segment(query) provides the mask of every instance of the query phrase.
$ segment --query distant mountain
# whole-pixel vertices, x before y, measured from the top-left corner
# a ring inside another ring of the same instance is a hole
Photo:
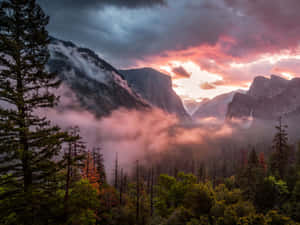
[[[183,103],[186,110],[189,114],[189,115],[193,115],[198,108],[201,103],[202,102],[199,102],[193,99],[186,99],[182,101],[184,102]]]
[[[271,98],[279,94],[286,88],[289,81],[281,77],[275,75],[271,75],[269,79],[265,77],[261,76],[256,77],[253,82],[247,94],[252,97],[257,98],[264,97]]]
[[[233,97],[236,93],[245,93],[245,91],[239,90],[223,94],[209,100],[204,100],[203,102],[199,103],[197,110],[192,114],[192,118],[196,120],[197,119],[205,118],[210,117],[214,117],[218,119],[223,120],[225,119],[228,107],[228,104],[232,101]]]
[[[82,107],[91,111],[98,116],[108,115],[111,111],[120,107],[124,107],[130,109],[136,109],[148,107],[150,105],[138,95],[128,86],[127,82],[115,68],[103,60],[95,53],[89,49],[79,47],[71,42],[58,40],[53,38],[49,48],[51,56],[48,65],[49,70],[53,72],[57,72],[63,84],[69,88],[76,96]]]
[[[227,113],[227,119],[230,120],[233,118],[237,118],[248,117],[252,115],[254,119],[269,120],[276,120],[280,116],[284,116],[288,118],[295,117],[300,115],[300,78],[295,78],[291,80],[286,80],[278,76],[273,75],[269,78],[261,77],[256,77],[253,82],[249,90],[246,94],[237,94],[234,96],[232,101],[229,105]]]
[[[151,68],[140,68],[142,69],[120,70],[120,72],[125,78],[129,84],[135,91],[141,95],[141,97],[145,99],[153,105],[169,113],[176,114],[180,118],[189,118],[188,114],[185,110],[183,104],[181,100],[177,95],[172,88],[172,81],[170,76],[164,74]]]

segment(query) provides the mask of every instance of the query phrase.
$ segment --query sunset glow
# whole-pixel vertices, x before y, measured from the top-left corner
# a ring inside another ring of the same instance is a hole
[[[191,61],[185,62],[176,61],[172,61],[167,65],[163,66],[159,66],[159,70],[165,73],[167,73],[172,77],[173,81],[173,88],[180,97],[184,100],[193,99],[198,102],[208,98],[212,98],[218,95],[239,89],[247,89],[248,86],[221,85],[215,85],[224,82],[222,76],[202,70],[200,66],[195,63]],[[190,75],[190,77],[182,78],[177,78],[177,75],[173,72],[173,68],[177,67],[183,67]]]
[[[268,1],[211,0],[207,1],[191,0],[166,1],[166,5],[157,5],[153,7],[133,7],[130,3],[122,2],[127,7],[117,7],[121,5],[103,5],[96,10],[91,10],[85,16],[88,20],[80,21],[76,15],[71,21],[61,20],[62,17],[53,16],[50,30],[60,34],[62,38],[76,41],[95,50],[102,57],[120,69],[127,69],[143,67],[152,67],[172,77],[174,90],[183,99],[192,99],[197,101],[230,91],[238,89],[247,89],[256,76],[264,76],[268,77],[273,74],[289,79],[300,76],[299,15],[299,5],[296,0],[288,0],[283,3],[279,0],[273,0],[270,8]],[[80,27],[81,36],[72,32]],[[58,9],[54,7],[50,12],[57,13]],[[62,24],[59,28],[53,24]]]
[[[0,224],[35,225],[71,224],[75,225],[300,225],[300,0],[8,0],[0,0]]]
[[[219,59],[215,58],[206,59],[205,64],[198,60],[199,55],[194,48],[185,61],[184,58],[179,56],[183,53],[174,53],[174,58],[178,57],[179,60],[172,60],[172,55],[170,55],[170,60],[165,60],[161,65],[158,63],[156,64],[150,63],[151,66],[172,77],[173,83],[173,88],[180,97],[184,100],[192,99],[196,101],[201,101],[207,98],[212,98],[218,95],[240,89],[245,90],[249,88],[254,77],[258,75],[268,77],[272,74],[277,75],[289,80],[298,76],[300,71],[300,54],[294,54],[286,51],[281,54],[264,54],[252,60],[242,62],[232,59],[228,61],[218,62]],[[175,73],[174,74],[174,69],[179,67],[183,68],[190,76],[181,76]],[[202,52],[203,47],[199,46],[199,51]],[[143,64],[143,66],[148,66],[147,64]]]

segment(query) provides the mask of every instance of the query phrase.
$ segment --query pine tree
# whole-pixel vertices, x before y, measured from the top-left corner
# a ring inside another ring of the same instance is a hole
[[[191,173],[194,174],[195,174],[195,162],[196,161],[192,160],[191,165]]]
[[[242,156],[241,161],[241,168],[246,168],[248,164],[248,151],[242,150],[241,151]]]
[[[254,150],[256,149],[252,149],[252,151],[250,153],[248,161],[248,167],[250,167],[254,168],[258,167],[259,163],[259,162],[256,151]]]
[[[104,163],[104,159],[101,150],[102,149],[98,147],[93,149],[93,159],[95,166],[96,169],[98,174],[99,174],[99,180],[98,182],[100,186],[104,184],[106,184],[106,175]]]
[[[217,184],[217,164],[216,159],[213,159],[212,164],[211,173],[211,177],[213,185],[214,188]]]
[[[100,178],[100,176],[97,171],[97,169],[93,166],[95,165],[93,159],[92,154],[88,150],[85,162],[85,165],[83,169],[82,170],[82,178],[87,179],[95,188],[99,188],[99,184],[98,182]]]
[[[118,169],[119,171],[118,164],[118,153],[116,153],[115,165],[114,174],[114,186],[117,191],[118,188]]]
[[[121,168],[120,180],[119,197],[120,206],[122,206],[123,202],[123,168]]]
[[[198,171],[197,178],[198,176],[198,182],[205,182],[206,178],[206,168],[204,163],[202,161],[199,166]]]
[[[147,181],[147,185],[146,188],[147,186],[146,192],[149,193],[150,193],[151,178],[151,169],[149,168],[147,172],[147,176],[146,181]]]
[[[174,171],[174,176],[176,179],[179,172],[178,168],[175,166]]]
[[[84,166],[85,150],[85,146],[83,142],[82,143],[81,138],[79,135],[79,131],[80,131],[78,127],[71,127],[69,130],[69,135],[68,146],[65,150],[65,153],[63,158],[64,168],[66,168],[65,190],[64,205],[64,209],[65,217],[69,216],[68,215],[68,213],[69,203],[68,205],[69,197],[69,192],[70,188],[74,186],[75,182],[79,181],[80,177],[80,170]]]
[[[125,172],[123,180],[123,192],[126,193],[127,193],[128,180],[128,176]]]
[[[277,132],[273,140],[273,148],[274,152],[271,158],[271,166],[272,172],[276,174],[274,175],[279,175],[280,178],[283,178],[286,172],[286,171],[288,164],[289,152],[288,139],[288,135],[286,131],[287,127],[287,125],[283,125],[282,123],[282,119],[280,116],[279,120],[279,124],[276,128]]]
[[[265,157],[263,152],[262,151],[259,155],[259,164],[262,169],[264,173],[266,173],[267,167],[265,160]]]
[[[152,218],[153,214],[153,206],[154,190],[154,170],[152,165],[151,172],[151,177],[150,192],[150,215]]]
[[[38,115],[39,109],[55,107],[59,99],[50,90],[58,87],[60,82],[56,78],[56,74],[47,72],[45,66],[49,58],[49,53],[48,49],[49,39],[46,29],[49,20],[35,0],[10,0],[0,2],[0,99],[2,103],[0,108],[0,185],[6,190],[2,196],[9,202],[9,206],[0,210],[0,217],[7,216],[15,213],[17,224],[42,224],[37,219],[37,214],[41,214],[42,209],[46,212],[49,205],[47,199],[54,195],[52,186],[57,184],[55,174],[59,171],[58,164],[54,161],[57,159],[63,143],[67,135],[57,127],[52,127],[47,118]],[[49,212],[42,215],[48,217]]]
[[[136,223],[139,224],[139,220],[140,204],[140,176],[139,165],[139,161],[137,161],[136,164]]]
[[[224,158],[222,168],[222,177],[225,178],[227,177],[227,172],[228,174],[227,169],[227,162]]]
[[[243,169],[241,176],[239,179],[240,180],[240,184],[243,190],[244,190],[244,194],[247,198],[248,199],[254,199],[257,188],[259,176],[260,175],[259,170],[259,160],[255,149],[253,148],[249,155],[247,167]]]
[[[297,171],[300,171],[300,141],[298,144],[298,149],[296,153],[296,163],[295,161]]]

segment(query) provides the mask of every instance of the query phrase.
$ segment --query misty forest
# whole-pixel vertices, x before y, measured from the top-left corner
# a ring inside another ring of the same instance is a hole
[[[113,54],[120,54],[121,63],[115,62],[122,70],[117,69],[104,60],[98,49],[94,51],[87,47],[82,47],[70,41],[64,41],[68,32],[72,35],[86,35],[73,28],[60,35],[59,28],[71,13],[60,4],[65,1],[1,0],[0,5],[0,225],[295,225],[300,224],[300,80],[294,73],[285,70],[271,70],[279,75],[249,77],[245,80],[229,77],[229,73],[235,70],[242,76],[244,70],[255,72],[247,67],[270,62],[265,60],[247,64],[238,56],[232,64],[232,71],[221,71],[220,62],[214,58],[218,53],[199,54],[203,62],[214,64],[220,69],[212,72],[212,66],[196,71],[196,63],[190,63],[170,63],[160,67],[147,62],[146,57],[139,55],[139,44],[130,47],[127,58],[117,49],[125,42],[130,43],[131,34],[114,46],[110,46],[112,54],[108,54],[107,59],[114,61]],[[116,24],[121,21],[124,26],[145,22],[155,11],[174,10],[185,1],[154,1],[104,1],[93,6],[92,1],[65,2],[75,12],[86,13],[95,10],[112,15],[105,22],[121,16],[118,12],[124,12],[124,20],[116,22],[111,34],[123,27]],[[235,1],[214,0],[209,3],[204,10],[221,10],[221,1],[224,15],[229,12],[226,7],[240,7],[237,14],[232,10],[232,16],[247,17],[248,11]],[[203,80],[198,86],[200,97],[184,82],[198,83],[194,75],[198,71]],[[272,60],[272,66],[296,65],[299,58],[293,56],[294,64],[280,64],[279,60],[289,60],[287,55]],[[137,59],[146,61],[136,69],[129,59],[131,51],[136,51]],[[173,38],[179,42],[167,41],[179,54],[181,50],[180,35]],[[98,43],[105,49],[118,38],[108,36],[107,41]],[[205,47],[199,44],[199,52],[212,50],[213,43],[207,42]],[[230,44],[238,45],[228,37],[222,41],[229,53]],[[195,5],[184,5],[184,10],[192,10],[198,3],[191,1]],[[299,2],[287,0],[294,3],[293,8],[299,13]],[[136,13],[133,21],[128,18],[126,12]],[[172,53],[161,54],[160,63]],[[64,16],[61,25],[57,22],[63,10]],[[192,60],[192,53],[184,52],[184,56]],[[236,85],[241,81],[249,82],[248,86]],[[140,32],[148,32],[147,28],[136,28]],[[92,17],[85,16],[87,27]],[[272,1],[275,10],[279,1]],[[156,36],[148,33],[149,41]],[[185,30],[186,24],[176,24]],[[196,45],[196,40],[190,37],[190,42]],[[214,74],[226,74],[220,79]],[[167,14],[160,14],[168,22]],[[157,22],[157,33],[162,25]],[[288,35],[281,39],[283,47],[285,40]],[[52,16],[57,25],[51,24]],[[148,52],[155,54],[155,47]],[[206,38],[204,33],[198,39]],[[270,46],[273,40],[265,44]],[[87,41],[82,46],[89,46]],[[198,26],[206,26],[201,22]]]

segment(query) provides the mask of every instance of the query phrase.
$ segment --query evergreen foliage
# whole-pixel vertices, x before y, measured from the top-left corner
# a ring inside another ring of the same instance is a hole
[[[46,29],[49,19],[40,7],[34,0],[12,0],[0,2],[0,63],[1,67],[0,76],[0,99],[2,103],[0,109],[0,184],[4,188],[1,195],[9,205],[0,211],[0,217],[14,215],[17,224],[41,224],[41,219],[45,221],[52,220],[51,215],[41,212],[50,207],[51,198],[55,198],[53,190],[57,184],[56,176],[60,170],[58,162],[60,150],[67,137],[66,133],[62,132],[58,127],[51,125],[47,118],[39,115],[42,108],[51,108],[57,104],[58,98],[51,90],[58,87],[59,82],[56,78],[56,74],[47,72],[45,68],[49,58],[48,46],[49,38]]]
[[[116,155],[112,184],[108,184],[104,166],[104,159],[100,148],[93,148],[91,152],[86,150],[85,145],[80,136],[78,127],[73,127],[64,133],[58,126],[52,126],[46,117],[41,116],[44,108],[52,108],[58,103],[58,97],[52,92],[60,83],[55,74],[47,72],[45,68],[49,58],[48,46],[49,39],[46,27],[49,19],[34,0],[8,0],[0,2],[0,154],[0,224],[7,225],[128,225],[278,225],[300,225],[300,145],[295,159],[290,160],[290,148],[286,128],[280,118],[273,144],[273,153],[264,155],[267,151],[257,151],[257,146],[249,152],[249,148],[233,152],[234,163],[225,152],[222,159],[216,157],[197,164],[195,159],[182,161],[181,165],[177,163],[144,165],[138,161],[130,166],[134,171],[129,177],[124,168],[119,168],[122,164]],[[168,162],[173,160],[168,158]]]
[[[285,176],[287,168],[289,156],[288,135],[286,131],[287,125],[283,125],[282,123],[282,119],[280,116],[279,120],[279,124],[276,127],[277,132],[276,133],[273,142],[273,146],[274,152],[271,159],[271,167],[272,171],[277,173],[276,175],[282,178]]]

